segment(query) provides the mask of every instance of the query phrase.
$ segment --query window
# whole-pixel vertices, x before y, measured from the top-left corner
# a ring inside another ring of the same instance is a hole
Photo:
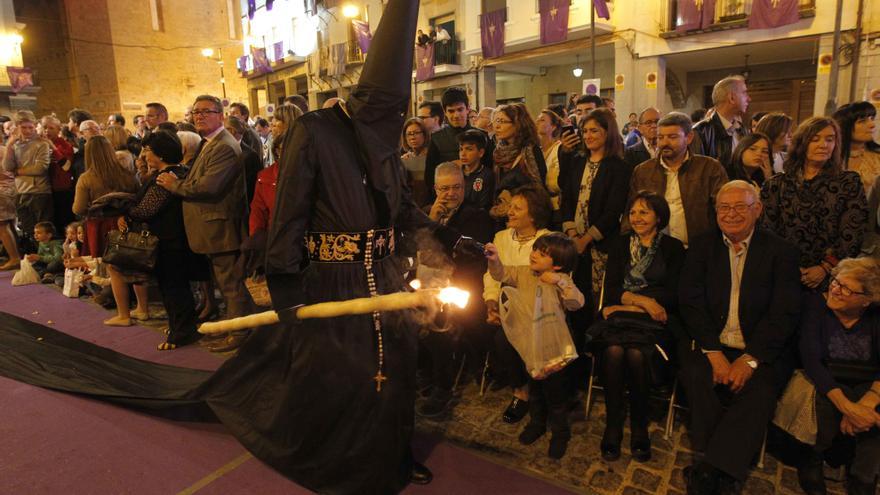
[[[482,0],[482,12],[485,13],[507,8],[507,0]]]

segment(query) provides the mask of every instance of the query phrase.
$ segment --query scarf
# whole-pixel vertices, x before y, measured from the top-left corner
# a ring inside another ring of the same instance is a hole
[[[637,292],[644,288],[648,285],[644,275],[645,272],[652,263],[657,250],[663,233],[658,231],[649,247],[642,246],[638,235],[633,232],[630,236],[629,250],[630,252],[630,268],[625,275],[623,285],[623,290],[631,292]]]
[[[493,163],[497,170],[502,171],[508,171],[519,165],[524,166],[523,171],[532,179],[536,182],[541,182],[540,175],[533,147],[529,146],[521,146],[510,141],[503,140],[499,140],[493,152]]]

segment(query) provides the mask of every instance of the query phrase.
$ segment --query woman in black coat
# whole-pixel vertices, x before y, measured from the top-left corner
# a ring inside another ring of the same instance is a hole
[[[663,197],[653,192],[640,191],[629,204],[628,213],[633,232],[626,232],[609,240],[609,256],[604,282],[602,315],[605,320],[593,326],[588,333],[594,338],[601,364],[599,370],[605,389],[607,419],[606,428],[601,445],[602,455],[606,460],[616,460],[620,455],[620,446],[626,414],[623,402],[625,389],[629,387],[632,456],[639,461],[647,461],[651,454],[647,415],[649,390],[651,381],[650,364],[655,347],[670,340],[668,329],[675,324],[676,319],[673,313],[677,305],[678,278],[684,261],[685,251],[680,241],[661,232],[668,224],[670,213],[668,205]]]
[[[196,330],[197,318],[194,299],[189,284],[190,280],[202,280],[207,273],[207,260],[193,253],[188,244],[184,224],[181,199],[156,184],[156,177],[162,172],[171,172],[181,179],[186,177],[186,169],[179,164],[183,159],[182,146],[176,134],[168,131],[158,131],[147,136],[142,143],[147,166],[156,171],[142,186],[133,205],[118,222],[119,229],[124,232],[130,228],[135,232],[146,230],[159,239],[156,263],[154,272],[169,320],[166,342],[159,344],[158,350],[169,350],[194,342],[202,336]]]
[[[613,115],[608,109],[600,108],[591,112],[580,124],[586,151],[560,152],[560,169],[559,184],[561,192],[561,208],[564,232],[574,240],[580,256],[573,279],[584,295],[592,294],[592,302],[576,313],[573,327],[576,341],[591,321],[591,316],[596,307],[607,258],[607,240],[616,236],[619,231],[621,217],[627,200],[631,170],[624,161],[622,139]]]

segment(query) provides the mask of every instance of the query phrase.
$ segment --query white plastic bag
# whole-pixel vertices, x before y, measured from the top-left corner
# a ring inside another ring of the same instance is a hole
[[[69,268],[65,270],[64,280],[64,284],[62,292],[64,296],[71,298],[78,298],[79,296],[84,274],[82,270]]]
[[[12,286],[20,286],[39,283],[40,279],[39,275],[26,258],[21,258],[20,270],[15,273],[12,279]]]
[[[534,301],[524,300],[523,293],[515,287],[506,286],[502,288],[499,307],[499,311],[503,329],[509,341],[523,360],[530,375],[536,379],[541,379],[563,368],[578,356],[566,322],[564,312],[559,304],[545,304],[544,297],[559,298],[555,292],[547,293],[540,284],[537,289]]]

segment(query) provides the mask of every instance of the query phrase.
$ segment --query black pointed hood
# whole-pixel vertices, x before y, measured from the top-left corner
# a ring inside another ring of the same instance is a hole
[[[358,84],[353,90],[347,104],[347,109],[352,120],[366,159],[368,171],[373,187],[386,192],[390,186],[381,172],[382,163],[391,156],[398,154],[400,134],[410,100],[415,37],[419,0],[389,0],[373,38]]]

